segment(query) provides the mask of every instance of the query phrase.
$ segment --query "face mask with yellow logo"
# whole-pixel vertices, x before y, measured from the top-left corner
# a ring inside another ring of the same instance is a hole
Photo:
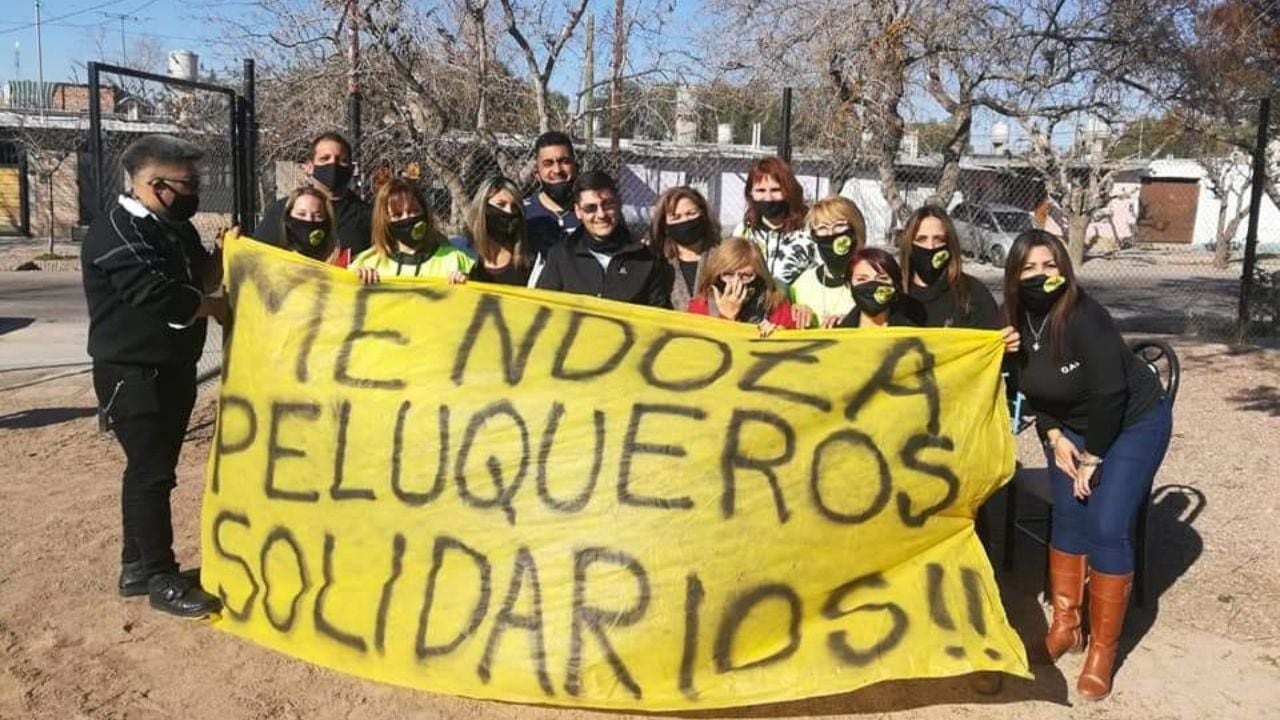
[[[1048,275],[1040,274],[1022,279],[1019,286],[1019,298],[1027,310],[1034,314],[1043,315],[1048,313],[1063,294],[1063,289],[1067,282],[1065,277],[1061,275]]]
[[[910,254],[910,263],[911,271],[926,285],[932,286],[938,279],[944,275],[949,265],[951,254],[945,245],[935,248],[925,248],[913,245]]]
[[[889,309],[895,300],[897,292],[893,284],[876,281],[871,281],[852,286],[852,293],[856,306],[864,313],[870,315],[878,315]]]
[[[820,256],[831,277],[844,277],[848,268],[848,260],[855,247],[854,237],[851,231],[830,235],[811,235],[818,250]]]

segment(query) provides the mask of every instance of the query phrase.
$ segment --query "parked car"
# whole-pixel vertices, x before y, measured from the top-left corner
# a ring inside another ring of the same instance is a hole
[[[958,235],[961,248],[964,254],[986,260],[996,267],[1003,267],[1013,241],[1020,232],[1037,227],[1035,220],[1029,212],[1013,205],[995,204],[961,203],[950,211]]]

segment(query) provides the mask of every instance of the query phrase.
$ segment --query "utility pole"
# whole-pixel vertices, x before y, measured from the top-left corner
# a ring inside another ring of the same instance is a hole
[[[625,0],[615,0],[614,33],[611,68],[611,151],[615,167],[621,164],[620,149],[622,87],[622,79],[626,41]]]
[[[586,19],[585,42],[585,52],[583,74],[583,93],[580,101],[583,105],[582,117],[585,124],[583,135],[589,147],[594,147],[594,94],[595,90],[594,71],[594,13],[589,11]]]
[[[46,116],[48,103],[44,98],[44,80],[43,71],[42,38],[41,0],[34,0],[36,20],[37,43],[38,94],[42,118]]]
[[[358,78],[359,50],[359,31],[358,0],[347,0],[346,11],[348,26],[347,49],[348,72],[347,83],[347,127],[353,154],[352,163],[358,170],[361,144],[361,102]]]
[[[120,24],[121,57],[122,65],[127,66],[128,62],[127,57],[125,20],[135,21],[141,19],[136,16],[125,14],[101,12],[105,18],[118,20]]]

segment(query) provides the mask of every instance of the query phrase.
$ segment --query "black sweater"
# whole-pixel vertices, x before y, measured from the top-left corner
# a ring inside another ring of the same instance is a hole
[[[548,252],[546,263],[537,283],[537,288],[589,295],[636,304],[670,309],[670,283],[664,283],[666,261],[655,256],[651,248],[637,241],[630,240],[610,258],[606,270],[588,248],[591,241],[583,228],[579,228],[563,243],[552,246]],[[623,226],[618,232],[628,232]]]
[[[88,353],[98,362],[151,366],[194,366],[204,348],[207,321],[194,318],[203,298],[202,281],[212,258],[202,245],[197,232],[190,222],[173,225],[161,222],[136,200],[122,197],[121,202],[98,216],[91,225],[81,248],[82,277],[89,313]]]
[[[351,193],[332,203],[337,229],[338,240],[341,247],[349,250],[352,259],[371,246],[371,220],[372,214],[370,206]],[[287,238],[281,236],[281,223],[286,198],[280,198],[265,208],[261,219],[253,230],[247,234],[258,240],[279,247],[287,247]]]
[[[990,292],[982,282],[967,274],[961,274],[960,282],[964,283],[969,293],[969,306],[966,313],[960,313],[955,292],[945,275],[931,286],[910,285],[909,294],[923,305],[925,313],[925,327],[948,327],[982,329],[999,329],[1000,321],[997,306]]]
[[[1018,381],[1036,419],[1037,429],[1043,439],[1050,429],[1064,426],[1085,436],[1085,451],[1102,458],[1123,428],[1129,426],[1155,405],[1164,393],[1158,379],[1128,348],[1105,308],[1088,296],[1084,296],[1070,318],[1066,334],[1066,346],[1056,353],[1047,322],[1041,330],[1045,318],[1023,315],[1020,331],[1022,337]],[[1034,349],[1036,332],[1040,333],[1040,350]]]

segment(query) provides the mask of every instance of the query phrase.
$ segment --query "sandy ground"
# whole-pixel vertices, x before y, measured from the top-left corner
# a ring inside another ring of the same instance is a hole
[[[475,701],[385,686],[309,666],[218,632],[206,623],[177,620],[148,610],[144,599],[121,600],[113,593],[118,561],[118,485],[123,456],[111,438],[97,435],[87,374],[42,381],[38,374],[0,372],[0,675],[0,718],[600,718],[610,714]],[[1012,681],[995,697],[979,696],[961,680],[886,683],[850,694],[772,706],[694,713],[691,717],[1154,718],[1280,718],[1280,563],[1280,492],[1274,459],[1280,447],[1280,350],[1232,351],[1223,346],[1179,341],[1185,375],[1177,406],[1174,444],[1160,474],[1152,519],[1151,602],[1129,616],[1116,693],[1097,705],[1078,700],[1073,688],[1081,657],[1069,657],[1058,667],[1034,665],[1035,681]],[[179,559],[197,564],[201,472],[212,428],[212,394],[206,390],[193,419],[174,497]],[[1000,578],[1010,618],[1029,646],[1038,643],[1046,622],[1035,596],[1042,580],[1038,552],[1024,542],[1016,570]],[[1042,462],[1032,441],[1025,441],[1023,458]]]

